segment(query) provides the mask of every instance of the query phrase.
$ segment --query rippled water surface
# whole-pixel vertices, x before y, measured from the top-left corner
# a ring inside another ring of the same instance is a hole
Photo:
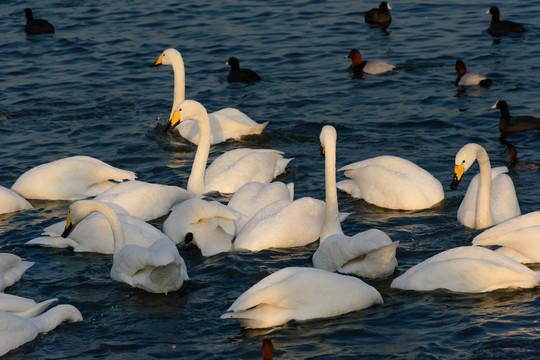
[[[391,2],[393,21],[388,34],[364,24],[363,13],[379,2],[353,1],[114,1],[69,2],[49,0],[34,2],[34,15],[54,23],[56,34],[28,36],[23,32],[25,1],[5,0],[1,2],[0,103],[0,184],[9,188],[21,173],[42,163],[73,155],[90,155],[118,167],[135,171],[140,180],[185,187],[196,148],[181,138],[161,132],[172,102],[173,73],[170,67],[149,68],[165,48],[174,47],[182,53],[186,67],[186,97],[202,102],[211,112],[224,107],[236,107],[259,122],[270,121],[263,135],[213,146],[210,160],[227,150],[239,147],[276,148],[294,158],[282,181],[295,183],[296,197],[309,196],[324,200],[324,160],[319,154],[319,132],[324,124],[333,124],[338,131],[337,166],[383,154],[402,156],[419,164],[444,183],[445,201],[431,209],[411,212],[383,210],[339,193],[340,211],[353,213],[343,226],[347,235],[375,227],[401,243],[396,251],[399,265],[393,277],[368,282],[382,293],[384,305],[333,318],[296,323],[264,331],[243,331],[237,322],[218,318],[241,293],[266,275],[288,266],[311,266],[310,257],[318,245],[256,253],[238,252],[204,258],[197,250],[180,246],[191,278],[179,291],[165,296],[147,293],[110,280],[111,256],[24,246],[47,226],[66,218],[68,201],[33,201],[34,209],[0,216],[0,249],[37,263],[7,292],[40,301],[54,296],[79,308],[85,321],[66,324],[9,353],[6,358],[64,359],[117,358],[161,358],[212,359],[260,358],[261,338],[272,338],[278,359],[536,358],[540,350],[538,320],[540,290],[504,291],[475,295],[444,292],[406,292],[389,289],[393,278],[415,264],[440,251],[469,243],[477,232],[463,227],[456,221],[456,212],[472,174],[465,174],[465,186],[449,191],[456,152],[469,141],[485,146],[495,167],[508,163],[498,132],[498,111],[489,109],[499,98],[508,101],[512,113],[539,115],[540,81],[538,59],[540,55],[540,6],[534,2],[506,2],[500,5],[502,17],[521,22],[530,30],[523,36],[494,39],[486,32],[490,18],[484,13],[493,3],[486,0],[473,1]],[[349,71],[347,55],[351,48],[359,48],[366,59],[384,59],[400,66],[395,72],[355,79]],[[511,172],[523,213],[540,210],[539,172]],[[454,66],[456,58],[464,59],[471,71],[488,75],[495,83],[490,89],[456,89]],[[226,83],[228,68],[224,63],[231,56],[239,57],[241,65],[256,70],[263,80],[251,85]],[[522,159],[540,162],[540,134],[532,133],[510,137]],[[151,222],[160,229],[164,218]]]

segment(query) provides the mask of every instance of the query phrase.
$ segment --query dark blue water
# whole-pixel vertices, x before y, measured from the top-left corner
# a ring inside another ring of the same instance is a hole
[[[149,68],[165,48],[174,47],[182,53],[186,66],[186,97],[200,101],[211,111],[230,106],[240,109],[258,122],[270,121],[264,135],[212,147],[211,159],[235,147],[277,148],[293,158],[289,172],[279,180],[295,183],[296,195],[324,199],[324,159],[319,156],[319,133],[324,123],[334,125],[338,130],[337,166],[383,154],[402,156],[422,166],[442,182],[447,194],[444,202],[429,210],[408,212],[384,210],[339,193],[340,211],[353,213],[343,226],[346,235],[376,227],[400,242],[397,252],[399,266],[393,277],[368,282],[382,293],[384,305],[333,318],[296,323],[264,331],[243,331],[237,322],[218,318],[240,294],[266,275],[288,266],[311,266],[310,257],[318,246],[253,253],[233,253],[204,258],[194,249],[179,247],[192,280],[168,296],[147,293],[110,280],[111,256],[23,246],[25,242],[39,235],[44,227],[64,219],[70,202],[33,201],[34,210],[0,216],[0,251],[16,254],[37,263],[7,292],[39,301],[53,297],[76,306],[84,315],[84,322],[66,324],[9,353],[6,358],[44,359],[91,358],[139,359],[156,358],[222,359],[259,358],[262,337],[272,338],[279,359],[537,358],[540,350],[538,321],[539,289],[467,295],[440,291],[424,293],[390,290],[392,279],[413,265],[440,251],[469,243],[477,232],[463,227],[456,221],[456,212],[467,186],[449,191],[456,152],[467,142],[476,142],[487,148],[493,167],[508,163],[498,136],[498,111],[489,109],[499,98],[508,101],[511,113],[538,115],[540,38],[540,6],[534,2],[508,2],[500,5],[502,18],[522,22],[529,30],[525,35],[494,40],[486,31],[490,18],[485,12],[493,3],[486,0],[391,3],[393,20],[388,35],[363,23],[363,13],[379,1],[159,1],[99,1],[69,2],[46,0],[34,3],[34,16],[52,21],[56,34],[27,37],[23,30],[25,1],[3,0],[0,5],[3,20],[0,24],[0,114],[10,117],[0,121],[0,185],[10,187],[19,175],[34,166],[66,156],[89,155],[138,174],[139,180],[185,187],[196,148],[179,138],[159,130],[169,115],[172,98],[173,73],[170,67]],[[401,67],[397,72],[352,79],[346,56],[352,47],[360,49],[366,59],[384,59]],[[539,172],[511,172],[523,214],[540,209]],[[490,89],[456,89],[454,66],[456,58],[463,59],[471,71],[488,75],[495,83]],[[241,65],[256,70],[264,80],[252,85],[226,83],[228,68],[224,63],[231,56],[239,57]],[[540,162],[540,134],[532,133],[512,137],[521,159]],[[164,218],[151,222],[160,228]],[[473,174],[465,174],[465,186]]]

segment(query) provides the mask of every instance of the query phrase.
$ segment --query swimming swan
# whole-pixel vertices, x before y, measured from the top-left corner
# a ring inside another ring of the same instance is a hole
[[[114,249],[113,264],[109,275],[114,280],[124,282],[133,287],[140,288],[151,293],[166,293],[178,290],[185,280],[189,279],[184,261],[178,252],[175,244],[163,234],[148,247],[132,244],[126,245],[123,227],[118,216],[111,207],[101,202],[93,200],[81,200],[70,205],[66,226],[62,237],[67,237],[77,224],[93,212],[98,212],[106,218],[112,230],[114,241]]]
[[[354,197],[363,199],[367,202],[383,208],[406,210],[416,210],[430,208],[444,199],[444,192],[441,183],[428,172],[410,161],[394,156],[380,156],[353,163],[340,168],[339,171],[344,171],[345,176],[351,179],[338,182],[337,187]]]
[[[0,311],[0,356],[36,338],[41,333],[46,333],[54,329],[64,321],[75,322],[83,320],[81,313],[73,305],[56,305],[55,307],[42,314],[34,317],[28,317],[18,316],[9,312]]]
[[[536,263],[540,262],[540,239],[538,235],[540,231],[540,211],[536,211],[530,213],[512,218],[484,231],[475,237],[472,241],[473,245],[490,246],[501,246],[495,251],[506,255],[522,263]]]
[[[353,274],[358,276],[371,278],[384,277],[393,273],[397,264],[395,253],[399,242],[394,242],[383,232],[377,229],[372,229],[356,234],[352,238],[343,234],[339,219],[335,172],[337,134],[334,127],[328,125],[323,127],[320,135],[321,151],[325,157],[326,210],[324,223],[322,227],[319,246],[313,256],[313,263],[315,267],[332,272],[336,271],[346,274]]]
[[[133,287],[137,287],[150,292],[161,293],[178,290],[188,277],[185,264],[173,242],[163,234],[157,240],[149,238],[145,241],[152,241],[149,247],[132,244],[126,244],[123,226],[118,216],[111,207],[101,202],[93,200],[82,200],[71,204],[66,225],[62,237],[68,236],[77,224],[93,212],[98,212],[106,218],[112,231],[114,240],[114,257],[110,275],[113,280],[125,282]]]
[[[134,172],[124,170],[114,167],[94,158],[86,156],[74,156],[61,159],[32,168],[20,176],[13,185],[11,189],[15,191],[27,199],[56,200],[76,200],[95,196],[116,184],[112,180],[119,182],[127,179],[134,180],[136,176]]]
[[[52,303],[59,299],[54,298],[50,299],[37,303],[34,300],[10,294],[0,293],[0,311],[10,312],[15,315],[25,317],[32,317],[36,316],[40,314]]]
[[[144,182],[142,181],[133,180],[123,182],[115,185],[93,199],[109,204],[117,213],[125,213],[139,218],[145,221],[149,221],[168,214],[174,206],[186,200],[201,196],[176,186],[171,186]]]
[[[0,186],[0,214],[9,213],[22,210],[32,209],[32,205],[25,199],[14,191],[4,187]]]
[[[201,140],[199,143],[188,182],[187,189],[197,194],[203,194],[213,191],[217,191],[221,193],[234,193],[244,184],[254,181],[268,183],[274,178],[283,172],[291,159],[283,159],[282,151],[267,149],[252,149],[244,148],[236,149],[223,153],[211,163],[205,171],[210,147],[210,127],[209,118],[205,108],[198,102],[191,100],[185,100],[179,105],[179,109],[175,111],[168,126],[175,127],[185,119],[192,119],[198,122]]]
[[[464,198],[458,210],[457,217],[460,223],[468,227],[478,229],[483,229],[520,215],[520,210],[514,186],[510,177],[504,173],[508,171],[506,167],[500,167],[491,169],[489,158],[485,149],[477,144],[471,143],[462,147],[457,154],[455,160],[455,168],[454,179],[451,185],[451,189],[456,189],[463,175],[472,164],[477,160],[480,168],[480,174],[475,176],[471,181]]]
[[[29,268],[34,265],[34,262],[24,261],[18,256],[13,254],[7,253],[0,253],[0,291],[4,291],[4,289],[12,285],[18,281],[26,271]]]
[[[184,242],[188,243],[192,242],[199,247],[203,256],[211,256],[223,252],[229,252],[232,248],[232,240],[236,234],[235,221],[240,215],[236,211],[229,207],[216,201],[207,201],[199,198],[195,198],[183,202],[175,207],[163,224],[163,230],[165,234],[177,244]]]
[[[271,274],[254,285],[237,298],[226,312],[220,318],[232,318],[238,320],[244,328],[266,328],[284,324],[291,320],[303,321],[305,320],[337,316],[350,312],[370,307],[376,304],[382,304],[383,300],[379,292],[374,288],[355,277],[337,274],[313,268],[293,267],[288,267]]]
[[[280,200],[288,200],[293,201],[294,197],[294,183],[285,184],[282,182],[277,181],[269,183],[249,182],[236,191],[229,201],[228,206],[238,212],[241,217],[235,220],[236,228],[236,232],[240,232],[247,222],[251,218],[261,209],[272,202]]]
[[[406,290],[429,291],[439,289],[445,289],[455,292],[478,293],[487,292],[499,289],[510,288],[531,288],[537,286],[540,281],[540,273],[534,271],[507,256],[479,246],[464,246],[445,251],[429,258],[409,269],[403,274],[393,280],[390,287]]]
[[[233,108],[225,108],[209,114],[211,133],[211,144],[215,144],[223,142],[229,139],[237,139],[245,135],[249,135],[260,134],[269,122],[260,124],[255,122],[245,114],[238,110]],[[178,107],[181,102],[185,100],[185,75],[183,58],[177,50],[171,48],[164,51],[159,57],[153,66],[166,65],[171,65],[174,73],[174,93],[173,104],[169,119],[170,120],[174,112]],[[199,130],[196,122],[192,120],[187,119],[176,128],[181,136],[198,146],[199,140]]]

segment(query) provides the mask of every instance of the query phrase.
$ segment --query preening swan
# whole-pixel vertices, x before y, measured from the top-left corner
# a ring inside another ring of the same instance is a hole
[[[363,199],[367,202],[383,208],[406,210],[416,210],[430,208],[444,199],[444,192],[441,183],[428,172],[415,164],[405,159],[393,156],[379,156],[347,165],[338,170],[344,172],[345,176],[351,179],[338,182],[337,187],[354,197]]]
[[[27,317],[19,316],[9,312],[0,311],[0,357],[9,351],[18,347],[36,338],[41,333],[46,333],[54,329],[64,321],[75,322],[83,320],[81,313],[72,305],[57,305],[46,312],[40,315],[33,317]]]
[[[512,179],[506,174],[507,170],[506,166],[491,169],[489,158],[485,149],[477,144],[471,143],[462,147],[457,154],[455,160],[454,180],[451,185],[451,189],[456,189],[463,175],[472,164],[477,160],[480,168],[480,174],[475,176],[471,181],[464,198],[458,210],[457,217],[460,223],[468,227],[478,229],[483,229],[520,215],[520,210]]]
[[[379,292],[374,288],[355,277],[338,274],[312,268],[288,267],[271,274],[254,285],[237,298],[227,311],[220,318],[233,318],[239,321],[244,328],[266,328],[284,324],[291,320],[301,321],[320,318],[331,317],[366,308],[378,304],[382,304],[383,300]]]
[[[225,108],[209,114],[211,133],[211,144],[216,144],[231,139],[237,139],[245,135],[251,135],[260,134],[269,122],[258,124],[242,112],[234,108]],[[153,66],[164,65],[171,65],[174,73],[174,93],[173,104],[169,118],[170,121],[174,112],[178,107],[181,102],[185,100],[185,74],[183,58],[177,50],[171,48],[164,51],[159,57]],[[176,128],[182,137],[197,145],[199,142],[199,130],[196,122],[187,118]]]
[[[8,287],[12,285],[18,281],[26,271],[29,268],[34,264],[34,262],[24,261],[18,256],[8,253],[0,253],[0,291],[4,291]]]
[[[175,207],[163,224],[163,230],[165,234],[177,244],[182,242],[193,243],[199,247],[203,256],[211,256],[223,252],[229,252],[232,248],[232,241],[236,233],[235,226],[235,220],[240,216],[236,211],[229,207],[216,201],[207,201],[199,198],[195,198],[183,202]]]
[[[13,185],[11,189],[15,191],[27,199],[56,200],[76,200],[95,196],[116,184],[112,180],[119,182],[127,179],[132,180],[136,178],[135,172],[123,170],[109,165],[99,160],[86,156],[75,156],[57,160],[52,162],[40,165],[29,170],[20,176]]]
[[[251,182],[244,185],[239,189],[235,193],[228,202],[228,206],[236,211],[240,214],[240,218],[235,220],[236,228],[236,232],[240,232],[250,218],[254,215],[261,209],[272,202],[280,200],[288,200],[293,201],[294,197],[294,183],[285,184],[276,180],[276,182],[267,183]]]
[[[118,216],[111,207],[101,202],[93,200],[82,200],[71,204],[63,237],[68,236],[77,224],[93,212],[98,212],[106,218],[112,230],[114,241],[114,249],[113,264],[109,275],[113,280],[125,282],[131,286],[153,293],[166,293],[178,290],[185,280],[189,279],[184,261],[180,255],[174,243],[163,234],[147,248],[139,245],[131,244],[126,245],[123,227]]]
[[[540,211],[536,211],[509,219],[477,235],[472,241],[473,245],[492,246],[500,246],[495,251],[506,255],[522,263],[540,263],[540,238],[538,235],[540,232]]]
[[[168,214],[171,210],[173,206],[191,198],[200,197],[198,195],[179,187],[144,182],[135,180],[133,181],[126,181],[115,185],[93,199],[109,204],[117,213],[125,213],[139,218],[145,221],[149,221]]]
[[[393,280],[390,287],[405,290],[427,291],[439,289],[445,289],[455,292],[480,293],[507,288],[531,288],[537,286],[540,281],[540,273],[534,271],[506,256],[485,248],[477,246],[465,246],[448,250],[431,257],[409,269],[403,274]]]
[[[0,187],[0,214],[10,213],[17,211],[31,209],[32,205],[25,199],[18,194],[16,192],[1,186]]]
[[[198,122],[200,134],[200,140],[197,150],[188,182],[187,189],[197,194],[203,194],[213,191],[217,191],[221,193],[234,193],[244,184],[254,181],[268,183],[274,178],[283,172],[291,159],[283,159],[282,151],[267,149],[250,149],[244,148],[236,149],[223,153],[217,158],[205,170],[210,148],[210,127],[208,115],[205,108],[198,102],[191,100],[185,100],[179,106],[179,110],[175,111],[168,127],[175,127],[185,119],[192,119]]]
[[[335,172],[337,134],[335,128],[327,125],[323,127],[320,136],[321,150],[325,157],[325,169],[326,209],[324,223],[322,227],[319,246],[313,256],[313,263],[315,267],[332,272],[337,271],[342,273],[371,278],[383,277],[392,274],[397,266],[396,251],[399,241],[394,242],[382,231],[375,229],[371,229],[357,234],[352,237],[344,235],[340,224],[338,207]]]

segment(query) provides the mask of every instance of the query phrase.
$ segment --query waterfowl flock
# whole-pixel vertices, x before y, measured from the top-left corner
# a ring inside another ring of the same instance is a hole
[[[511,116],[505,100],[497,100],[493,107],[501,111],[499,126],[502,146],[511,158],[508,167],[491,167],[490,158],[484,147],[476,143],[463,143],[455,148],[454,180],[438,179],[429,172],[429,156],[419,164],[392,154],[369,157],[358,151],[358,162],[336,167],[339,126],[320,125],[318,141],[324,161],[324,177],[310,180],[326,193],[324,200],[308,197],[295,198],[294,184],[281,182],[280,178],[298,162],[294,155],[273,147],[248,148],[236,145],[246,136],[267,136],[273,122],[258,122],[248,117],[249,107],[239,109],[227,107],[211,113],[206,109],[204,100],[186,99],[185,92],[197,84],[186,84],[183,56],[177,49],[167,47],[151,66],[170,65],[174,72],[173,102],[165,127],[166,136],[178,135],[196,148],[187,182],[166,185],[140,181],[134,171],[115,167],[93,157],[80,155],[61,158],[30,168],[15,179],[9,187],[0,187],[0,214],[29,211],[37,201],[63,201],[71,203],[64,220],[43,228],[41,233],[21,244],[37,247],[72,248],[74,252],[89,252],[110,255],[110,279],[127,286],[164,296],[182,290],[184,284],[194,280],[184,258],[190,256],[184,247],[193,245],[206,258],[233,252],[249,252],[255,256],[263,250],[281,249],[290,253],[319,241],[307,266],[289,266],[274,272],[251,286],[238,283],[233,291],[242,293],[221,315],[221,319],[236,319],[244,329],[280,327],[290,322],[335,317],[367,308],[384,309],[384,298],[370,280],[393,277],[391,288],[397,290],[430,291],[441,290],[463,293],[482,293],[501,289],[534,288],[540,283],[540,274],[523,264],[540,263],[540,250],[536,236],[540,223],[540,215],[535,212],[522,215],[510,170],[536,170],[536,164],[518,161],[515,146],[504,140],[510,135],[540,129],[540,119],[533,116]],[[339,195],[348,200],[361,199],[378,210],[421,211],[441,206],[445,201],[445,189],[456,189],[476,161],[480,172],[471,179],[456,215],[456,223],[481,232],[471,240],[471,246],[451,247],[397,274],[400,242],[376,227],[347,236],[341,226],[352,214],[340,213]],[[56,299],[40,301],[0,293],[0,356],[53,329],[64,321],[79,322],[91,314],[83,314],[72,305],[62,304],[45,311]],[[0,292],[18,282],[38,259],[23,259],[13,254],[0,252]],[[355,81],[362,77],[397,71],[402,68],[383,61],[363,60],[359,50],[353,48],[348,55]],[[248,68],[241,68],[237,57],[229,57],[230,73],[222,74],[227,83],[246,83],[245,88],[254,91],[267,80]],[[468,72],[464,62],[459,58],[454,64],[458,76],[454,86],[490,88],[497,80]],[[499,9],[492,6],[487,12],[493,16],[487,32],[498,37],[526,31],[523,25],[499,20]],[[386,33],[392,22],[387,1],[365,13],[365,23],[379,27]],[[44,20],[33,20],[31,9],[25,9],[27,34],[55,33],[52,25]],[[272,358],[273,344],[267,338],[263,343],[264,358]],[[231,148],[214,157],[215,144],[227,143]],[[228,197],[229,202],[215,201],[215,194]],[[162,218],[162,224],[159,228],[150,221]],[[315,156],[318,146],[306,156]]]

